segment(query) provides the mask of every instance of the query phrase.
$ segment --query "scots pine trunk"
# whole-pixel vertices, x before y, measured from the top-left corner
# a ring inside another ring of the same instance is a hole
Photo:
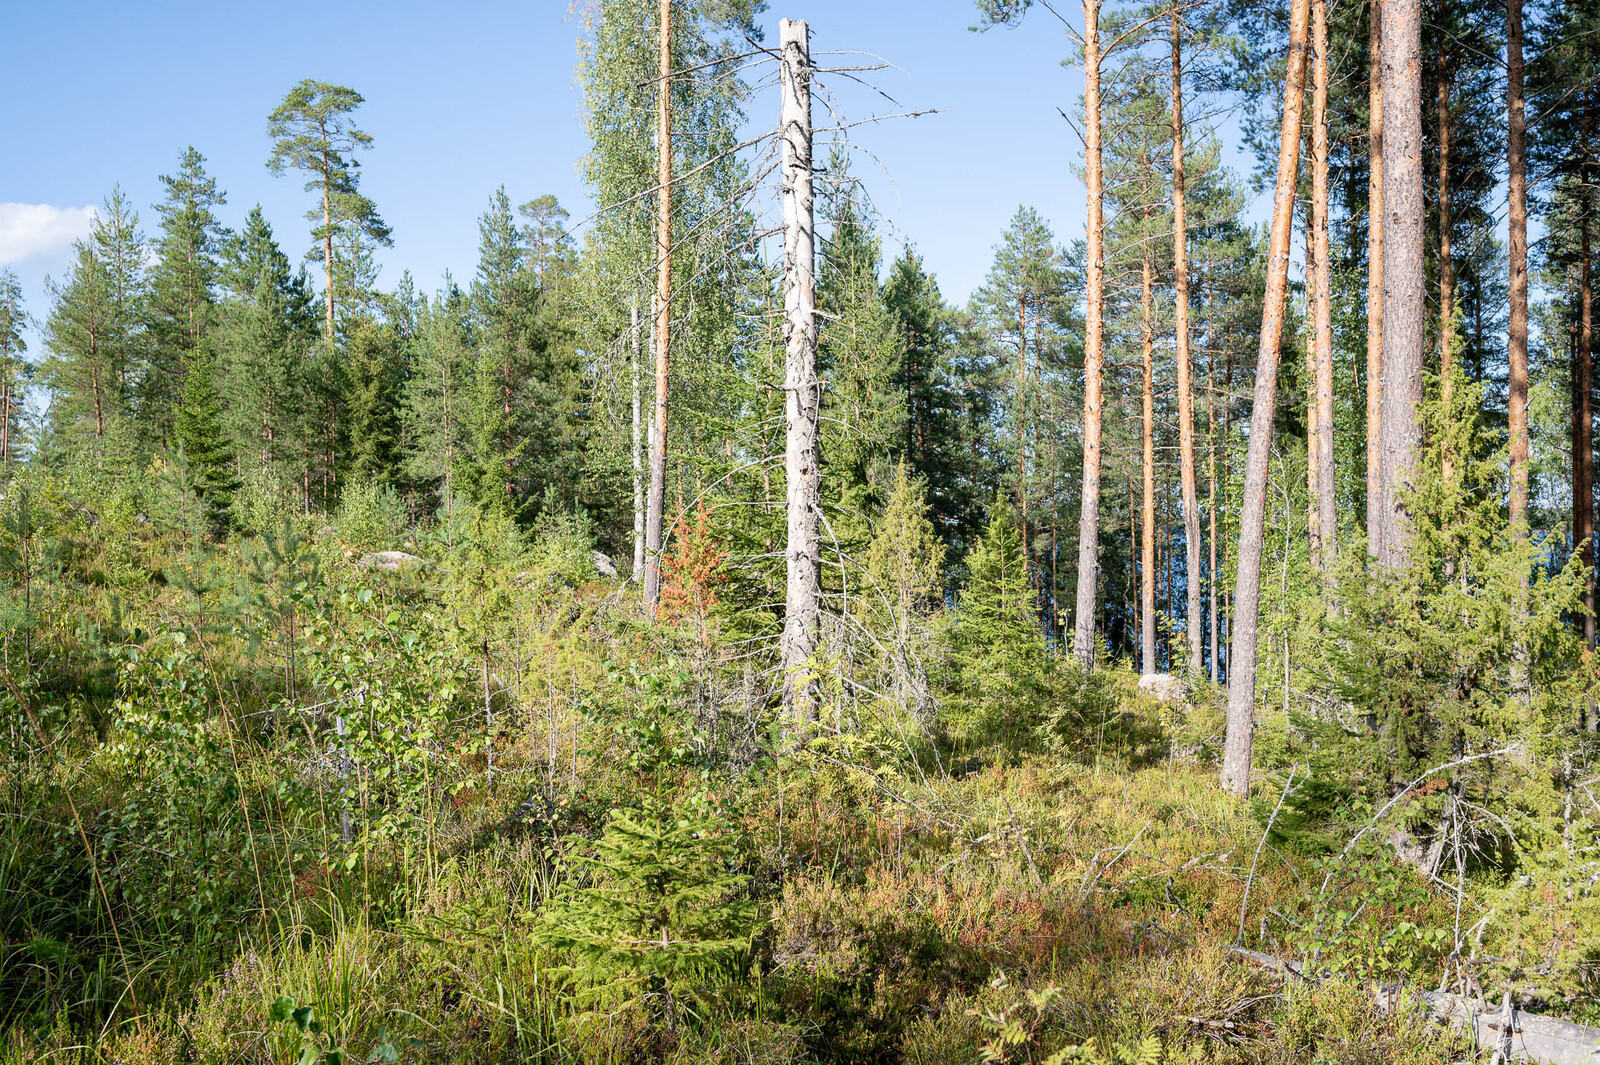
[[[1523,76],[1523,0],[1506,0],[1507,61],[1509,270],[1508,381],[1509,475],[1509,515],[1513,536],[1523,541],[1528,537],[1529,452],[1528,399],[1528,276],[1526,146],[1526,127]]]
[[[812,164],[811,79],[806,21],[785,19],[780,22],[782,198],[784,237],[784,310],[787,508],[787,589],[782,651],[785,710],[802,728],[817,717],[818,691],[813,662],[820,628],[820,523],[818,428],[820,389],[816,368],[815,244]]]
[[[1367,464],[1366,515],[1368,551],[1375,558],[1382,555],[1384,526],[1381,519],[1383,494],[1383,467],[1380,456],[1383,397],[1384,183],[1384,106],[1381,71],[1383,0],[1369,0],[1369,93],[1368,288],[1367,383],[1366,405],[1367,421],[1366,457]]]
[[[1594,542],[1592,400],[1593,336],[1592,319],[1592,251],[1590,195],[1585,174],[1580,215],[1579,310],[1577,341],[1571,374],[1573,419],[1572,463],[1573,477],[1573,545],[1583,553],[1584,584],[1583,601],[1586,609],[1581,625],[1585,646],[1593,649],[1596,644]]]
[[[657,282],[654,331],[654,412],[650,449],[650,476],[646,508],[645,567],[642,596],[646,614],[653,620],[660,595],[660,557],[663,531],[669,398],[672,206],[671,51],[672,0],[658,0],[657,167],[657,209],[655,242]]]
[[[1157,673],[1155,592],[1156,564],[1154,531],[1155,509],[1152,288],[1153,284],[1149,229],[1150,209],[1148,205],[1143,209],[1146,225],[1142,242],[1140,295],[1142,386],[1141,398],[1142,430],[1141,604],[1142,630],[1141,637],[1142,647],[1141,674]]]
[[[1327,106],[1329,71],[1329,45],[1326,0],[1313,0],[1312,230],[1314,258],[1313,342],[1317,448],[1317,493],[1313,502],[1317,508],[1320,539],[1320,563],[1331,568],[1337,553],[1336,471],[1334,454],[1333,367],[1331,311],[1331,256],[1329,226],[1329,122]]]
[[[1171,107],[1173,150],[1173,196],[1174,286],[1180,465],[1186,557],[1186,634],[1188,645],[1188,671],[1197,678],[1203,672],[1203,636],[1201,562],[1201,517],[1198,506],[1189,317],[1189,299],[1182,79],[1181,14],[1176,7],[1171,16]]]
[[[1382,154],[1384,175],[1382,400],[1381,407],[1381,565],[1391,570],[1401,568],[1408,559],[1411,533],[1403,499],[1422,443],[1416,408],[1421,399],[1426,319],[1421,99],[1420,0],[1383,0],[1381,73],[1384,121]]]
[[[1290,245],[1305,88],[1307,40],[1310,0],[1294,0],[1291,8],[1288,62],[1262,321],[1241,512],[1236,585],[1230,649],[1226,735],[1221,781],[1225,790],[1242,797],[1248,794],[1251,768],[1260,582],[1268,472],[1270,462],[1277,372],[1287,286]]]
[[[1084,20],[1085,108],[1085,173],[1087,192],[1086,254],[1085,382],[1083,428],[1083,466],[1073,649],[1084,669],[1094,668],[1102,435],[1103,379],[1103,210],[1100,84],[1099,0],[1083,0]]]
[[[1436,58],[1437,164],[1439,251],[1439,316],[1441,403],[1448,409],[1453,395],[1454,321],[1454,284],[1451,242],[1452,216],[1451,212],[1450,135],[1450,100],[1451,92],[1447,52],[1442,48]],[[1447,449],[1441,457],[1444,475],[1449,478],[1453,467],[1453,459]]]

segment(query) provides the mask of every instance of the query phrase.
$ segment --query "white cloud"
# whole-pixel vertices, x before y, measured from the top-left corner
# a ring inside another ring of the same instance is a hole
[[[75,240],[87,236],[97,212],[93,206],[77,207],[58,207],[47,204],[0,203],[0,267],[15,263],[36,255],[53,253],[64,250]]]

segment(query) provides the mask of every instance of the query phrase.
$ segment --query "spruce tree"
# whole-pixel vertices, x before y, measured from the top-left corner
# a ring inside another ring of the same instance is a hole
[[[174,414],[173,436],[183,459],[190,487],[201,499],[213,530],[220,533],[230,525],[233,497],[240,486],[233,445],[224,429],[220,403],[212,383],[211,360],[202,353],[191,358],[185,375],[182,398]]]
[[[222,401],[224,424],[246,466],[270,468],[284,481],[305,487],[309,445],[307,356],[316,334],[316,315],[309,280],[303,270],[296,274],[276,241],[259,205],[252,208],[240,233],[224,242],[219,270],[222,298],[215,310],[213,385]]]
[[[177,174],[160,177],[167,199],[156,206],[162,234],[154,243],[156,261],[151,271],[149,308],[150,362],[141,388],[153,435],[161,436],[184,392],[184,375],[190,362],[197,359],[214,320],[215,290],[220,271],[218,259],[224,232],[213,210],[227,201],[214,179],[205,173],[203,156],[191,146],[182,156]]]

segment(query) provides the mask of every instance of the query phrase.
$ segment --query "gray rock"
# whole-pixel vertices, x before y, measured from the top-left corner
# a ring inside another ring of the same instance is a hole
[[[620,576],[613,560],[604,553],[595,549],[592,553],[592,559],[596,570],[600,575],[609,579],[616,579]]]
[[[1187,699],[1189,694],[1187,687],[1180,679],[1169,674],[1148,674],[1140,677],[1138,688],[1140,694],[1152,696],[1165,705],[1181,703]]]
[[[397,551],[382,551],[362,555],[358,560],[358,565],[364,568],[372,568],[389,571],[397,571],[405,565],[420,563],[424,560],[416,556]]]

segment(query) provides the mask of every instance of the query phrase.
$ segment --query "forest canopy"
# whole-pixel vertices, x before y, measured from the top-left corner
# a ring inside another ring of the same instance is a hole
[[[1018,205],[970,297],[956,303],[862,176],[883,123],[938,130],[917,100],[850,116],[835,89],[873,79],[889,59],[814,49],[809,27],[750,0],[598,0],[584,9],[576,54],[590,211],[506,175],[478,215],[478,260],[440,278],[380,280],[381,250],[407,240],[362,185],[378,156],[357,87],[290,76],[260,126],[260,162],[301,197],[302,219],[234,202],[198,145],[176,151],[153,204],[112,188],[40,306],[0,270],[0,1062],[573,1061],[614,1062],[1420,1062],[1490,1059],[1515,1032],[1532,1061],[1586,1060],[1600,1020],[1600,659],[1596,653],[1593,227],[1600,50],[1587,0],[976,3],[974,33],[1024,25],[1056,35],[1085,92],[1051,101],[1081,149],[1082,232],[1052,230],[1049,203]]]

